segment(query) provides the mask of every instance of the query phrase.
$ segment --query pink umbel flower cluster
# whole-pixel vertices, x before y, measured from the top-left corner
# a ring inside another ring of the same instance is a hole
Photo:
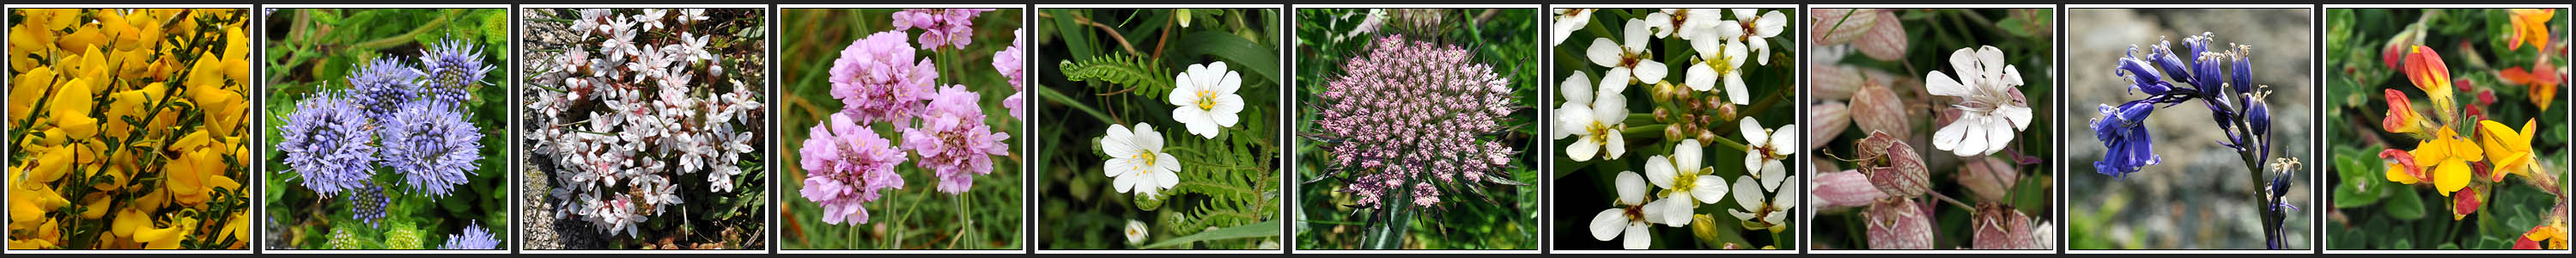
[[[986,117],[978,103],[979,95],[960,86],[953,85],[942,88],[933,98],[921,124],[905,130],[904,146],[913,150],[922,158],[919,165],[935,172],[939,182],[938,189],[942,192],[954,194],[966,192],[972,185],[972,176],[992,173],[993,168],[991,155],[1007,155],[1008,146],[1000,141],[1008,138],[1007,134],[995,133],[984,123]]]
[[[822,220],[830,224],[840,224],[845,221],[855,224],[867,223],[869,215],[862,204],[880,198],[880,190],[888,188],[902,189],[905,182],[894,170],[895,166],[905,161],[906,155],[888,140],[844,114],[836,113],[829,118],[829,124],[812,128],[800,151],[802,167],[808,171],[801,194],[805,198],[819,204],[825,211]]]
[[[935,63],[926,57],[916,58],[916,51],[900,30],[876,33],[855,41],[845,48],[830,70],[831,95],[844,103],[843,113],[862,123],[877,122],[906,123],[920,112],[921,102],[929,96],[938,73]]]
[[[1358,195],[1357,205],[1374,207],[1386,202],[1406,202],[1426,208],[1440,203],[1442,191],[1466,191],[1477,195],[1482,183],[1520,185],[1502,171],[1516,151],[1488,135],[1508,130],[1504,125],[1515,107],[1507,80],[1496,73],[1491,65],[1471,60],[1474,54],[1463,47],[1408,39],[1397,34],[1380,38],[1356,59],[1345,61],[1344,74],[1330,79],[1320,97],[1320,116],[1315,125],[1330,144],[1324,147],[1335,154],[1333,163],[1358,175],[1350,181],[1345,191]],[[1400,193],[1393,191],[1411,191],[1412,200],[1384,200]]]
[[[951,47],[955,49],[962,49],[973,41],[973,18],[980,14],[995,9],[906,9],[892,14],[892,24],[897,30],[920,29],[925,30],[918,38],[926,50],[935,50],[942,47]]]

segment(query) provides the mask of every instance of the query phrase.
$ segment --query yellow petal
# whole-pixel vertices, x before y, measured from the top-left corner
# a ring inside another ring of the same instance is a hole
[[[134,233],[151,225],[148,216],[133,209],[127,209],[119,211],[111,226],[111,233],[120,237],[132,237]]]
[[[2386,169],[2385,177],[2390,181],[2405,184],[2415,184],[2419,182],[2413,175],[2406,173],[2406,170],[2415,168],[2407,168],[2405,164],[2390,162],[2386,164]]]
[[[2432,171],[2436,186],[2444,196],[2450,196],[2450,194],[2466,187],[2470,180],[2472,172],[2466,160],[2454,158],[2442,160]]]

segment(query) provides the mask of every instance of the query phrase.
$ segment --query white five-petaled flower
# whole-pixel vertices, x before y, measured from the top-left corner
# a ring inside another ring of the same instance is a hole
[[[1956,121],[1938,130],[1934,135],[1933,144],[1937,149],[1951,151],[1958,156],[1979,156],[1993,154],[2009,146],[2016,132],[2026,129],[2032,118],[2032,109],[2024,103],[2016,87],[2025,84],[2016,67],[2008,64],[2001,50],[1990,45],[1977,48],[1963,48],[1955,51],[1948,59],[1960,76],[1953,80],[1951,76],[1940,71],[1931,71],[1925,84],[1928,92],[1934,95],[1960,97],[1962,102],[1951,105],[1963,112]]]
[[[1595,64],[1611,68],[1599,83],[1606,85],[1624,86],[1639,83],[1652,84],[1663,80],[1668,72],[1666,66],[1647,54],[1648,40],[1651,33],[1643,20],[1630,19],[1624,27],[1622,41],[1615,43],[1606,38],[1596,38],[1587,50],[1587,58]]]
[[[1140,221],[1130,219],[1124,228],[1123,234],[1130,245],[1141,245],[1148,237],[1148,229],[1147,225]]]
[[[1796,181],[1796,176],[1787,175],[1784,170],[1768,170],[1753,173],[1738,178],[1733,187],[1733,197],[1740,205],[1740,209],[1730,210],[1730,214],[1743,221],[1749,227],[1777,230],[1786,228],[1781,226],[1786,224],[1788,211],[1798,205],[1798,200],[1789,194],[1796,191],[1781,191],[1780,186],[1785,182]],[[1767,194],[1774,194],[1769,198],[1765,198]]]
[[[1580,8],[1566,8],[1557,10],[1553,17],[1551,41],[1550,46],[1554,46],[1560,44],[1577,31],[1586,27],[1592,21],[1591,17],[1598,9]]]
[[[1739,105],[1749,105],[1750,92],[1746,89],[1741,69],[1746,57],[1746,48],[1733,37],[1703,37],[1689,41],[1699,58],[1686,72],[1684,84],[1693,90],[1700,91],[1710,90],[1721,83],[1725,86],[1729,102]]]
[[[1112,157],[1103,164],[1103,173],[1113,178],[1113,184],[1120,193],[1133,193],[1157,199],[1161,190],[1176,186],[1181,168],[1178,160],[1172,155],[1163,151],[1164,141],[1162,134],[1155,131],[1150,124],[1138,123],[1131,132],[1127,126],[1112,125],[1098,143],[1103,152]]]
[[[1557,110],[1559,121],[1557,130],[1561,136],[1580,136],[1577,141],[1566,147],[1566,154],[1575,161],[1589,161],[1598,153],[1606,152],[1606,159],[1617,159],[1625,154],[1625,141],[1622,131],[1624,127],[1623,123],[1628,114],[1622,85],[1593,85],[1583,71],[1574,71],[1573,75],[1565,80],[1559,90],[1566,100]]]
[[[1713,204],[1725,199],[1729,187],[1724,179],[1710,174],[1714,168],[1702,166],[1703,146],[1695,139],[1685,139],[1673,146],[1671,155],[1650,157],[1646,168],[1648,179],[1658,187],[1665,189],[1660,200],[1647,204],[1649,219],[1674,227],[1684,226],[1691,223],[1691,217],[1699,204]]]
[[[1626,249],[1645,249],[1651,242],[1651,233],[1648,226],[1653,218],[1647,214],[1652,210],[1641,204],[1645,203],[1647,184],[1636,172],[1622,172],[1616,175],[1615,183],[1618,206],[1604,211],[1595,216],[1589,226],[1591,234],[1596,240],[1609,241],[1624,234],[1621,245]]]
[[[1219,135],[1221,127],[1230,127],[1238,123],[1240,118],[1237,113],[1242,111],[1246,105],[1245,100],[1236,93],[1241,84],[1241,78],[1238,73],[1228,70],[1225,62],[1220,61],[1205,65],[1190,65],[1184,73],[1176,76],[1176,88],[1169,93],[1168,103],[1178,106],[1172,112],[1172,117],[1185,125],[1189,133],[1211,139]]]
[[[1747,117],[1738,124],[1746,140],[1749,150],[1744,159],[1747,171],[1752,171],[1758,173],[1766,173],[1786,170],[1783,160],[1796,153],[1795,135],[1787,131],[1797,127],[1794,123],[1782,126],[1775,130],[1764,128],[1755,117]]]
[[[710,17],[706,16],[705,13],[706,9],[700,8],[689,8],[680,10],[680,18],[684,21],[692,22],[708,20]]]
[[[1736,37],[1750,46],[1757,63],[1767,65],[1769,47],[1767,39],[1778,35],[1786,30],[1787,22],[1787,17],[1777,10],[1766,12],[1756,15],[1758,9],[1746,8],[1739,8],[1731,10],[1737,20],[1724,23],[1732,26],[1719,26],[1717,32],[1724,37]]]

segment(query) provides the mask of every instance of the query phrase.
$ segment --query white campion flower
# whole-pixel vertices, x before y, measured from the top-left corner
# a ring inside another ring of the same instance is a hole
[[[1685,84],[1694,91],[1708,91],[1723,83],[1729,102],[1739,105],[1748,105],[1750,97],[1741,72],[1748,50],[1733,37],[1724,37],[1705,37],[1689,40],[1699,58],[1685,73]]]
[[[1794,123],[1781,126],[1777,129],[1765,129],[1757,118],[1747,117],[1739,123],[1740,129],[1747,141],[1749,150],[1744,159],[1747,171],[1764,173],[1786,170],[1783,160],[1796,153],[1795,135],[1788,130],[1798,127]]]
[[[1704,153],[1702,143],[1695,139],[1685,139],[1675,145],[1670,155],[1649,157],[1646,169],[1647,179],[1659,188],[1665,189],[1660,199],[1647,205],[1649,218],[1659,223],[1677,227],[1688,225],[1698,204],[1713,204],[1725,199],[1729,187],[1724,179],[1710,174],[1714,168],[1702,166]]]
[[[1618,206],[1603,211],[1594,217],[1589,226],[1591,235],[1598,241],[1610,241],[1623,235],[1622,246],[1626,249],[1645,249],[1651,242],[1651,233],[1648,225],[1654,221],[1647,213],[1652,210],[1642,205],[1645,201],[1647,188],[1646,183],[1636,172],[1624,171],[1616,175],[1615,183]]]
[[[1142,245],[1145,240],[1149,237],[1148,226],[1141,221],[1130,219],[1124,228],[1123,234],[1130,245]]]
[[[1176,88],[1170,92],[1167,98],[1169,103],[1177,106],[1172,112],[1172,118],[1184,124],[1189,133],[1211,139],[1219,135],[1222,127],[1230,127],[1238,123],[1241,118],[1236,114],[1244,110],[1246,103],[1242,97],[1236,94],[1241,84],[1241,78],[1238,73],[1228,70],[1225,62],[1219,61],[1205,65],[1190,65],[1184,73],[1176,75]]]
[[[1719,28],[1720,34],[1725,36],[1731,30],[1736,35],[1731,37],[1741,36],[1744,42],[1750,46],[1758,64],[1767,65],[1769,47],[1767,38],[1776,37],[1787,29],[1787,17],[1776,10],[1764,12],[1757,16],[1758,9],[1746,8],[1731,9],[1736,19],[1734,28]]]
[[[1181,168],[1178,160],[1172,155],[1163,151],[1164,141],[1162,134],[1155,131],[1150,124],[1138,123],[1131,132],[1128,126],[1112,125],[1098,141],[1100,148],[1112,158],[1104,163],[1103,172],[1113,178],[1113,184],[1120,193],[1134,193],[1151,198],[1158,198],[1161,190],[1176,186]]]
[[[1587,57],[1595,64],[1612,68],[1609,72],[1602,77],[1601,84],[1623,86],[1639,83],[1651,84],[1663,80],[1668,72],[1666,65],[1655,60],[1647,52],[1648,40],[1651,33],[1643,20],[1630,19],[1624,27],[1622,41],[1615,43],[1606,38],[1596,38],[1587,50]]]
[[[1783,229],[1788,218],[1789,210],[1797,206],[1799,201],[1790,194],[1797,191],[1781,191],[1780,186],[1785,182],[1796,181],[1796,176],[1788,175],[1784,170],[1767,170],[1739,177],[1734,185],[1733,197],[1740,205],[1740,209],[1730,210],[1730,214],[1743,221],[1748,228],[1770,228],[1774,230]],[[1767,193],[1770,197],[1766,198]]]
[[[1588,26],[1592,19],[1591,16],[1598,10],[1587,8],[1566,8],[1557,10],[1553,17],[1550,47],[1560,44],[1576,32]]]
[[[1979,48],[1963,48],[1955,51],[1950,57],[1950,62],[1960,75],[1956,79],[1940,71],[1931,71],[1925,84],[1928,92],[1934,95],[1960,97],[1962,102],[1951,105],[1963,112],[1956,121],[1938,130],[1934,135],[1933,144],[1937,149],[1951,151],[1958,156],[1980,156],[1993,154],[2009,146],[2016,132],[2027,128],[2032,118],[2032,109],[2020,98],[2016,87],[2025,84],[2016,67],[2007,64],[2004,54],[1995,46],[1983,46]]]
[[[1580,136],[1577,141],[1566,147],[1566,154],[1575,161],[1589,161],[1596,155],[1606,151],[1606,159],[1617,159],[1625,154],[1625,140],[1622,132],[1628,113],[1623,92],[1626,87],[1610,85],[1594,86],[1583,71],[1576,71],[1560,85],[1560,92],[1566,100],[1557,110],[1559,140],[1565,136]]]

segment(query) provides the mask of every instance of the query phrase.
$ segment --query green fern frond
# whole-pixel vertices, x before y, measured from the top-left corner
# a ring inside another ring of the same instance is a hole
[[[1059,65],[1066,79],[1071,81],[1088,82],[1102,82],[1090,84],[1093,90],[1101,92],[1113,92],[1133,90],[1128,93],[1144,96],[1163,96],[1173,88],[1173,78],[1178,75],[1162,64],[1158,60],[1141,58],[1120,54],[1098,56],[1086,59],[1061,61]]]

